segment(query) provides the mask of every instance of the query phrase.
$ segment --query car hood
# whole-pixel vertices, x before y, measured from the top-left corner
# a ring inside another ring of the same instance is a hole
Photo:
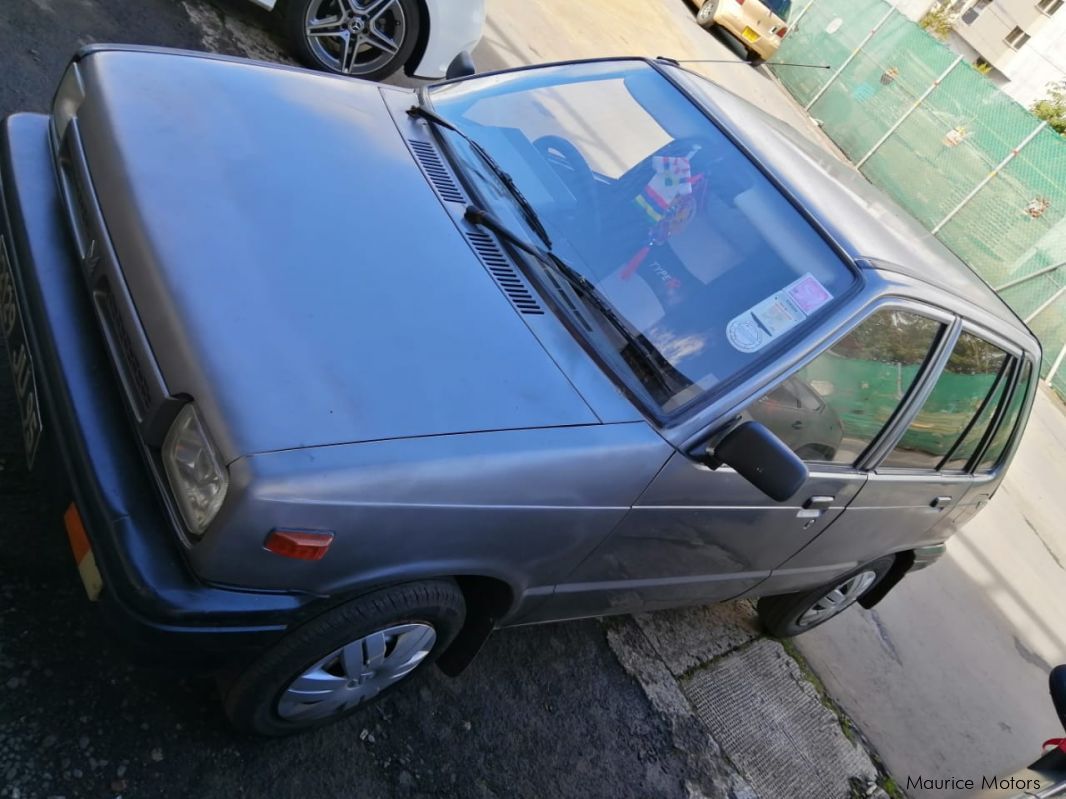
[[[176,53],[97,51],[80,66],[86,95],[77,118],[86,160],[114,249],[169,393],[195,399],[226,459],[264,451],[350,442],[480,431],[596,423],[597,419],[498,288],[417,167],[380,94],[398,90],[301,70]]]

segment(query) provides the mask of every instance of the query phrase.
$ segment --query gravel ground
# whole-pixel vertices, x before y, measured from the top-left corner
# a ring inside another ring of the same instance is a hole
[[[0,797],[325,796],[625,796],[674,797],[724,794],[716,774],[674,747],[673,732],[610,653],[601,625],[593,622],[509,631],[495,636],[469,671],[453,681],[435,671],[356,718],[300,738],[267,742],[234,735],[225,724],[212,684],[136,667],[113,644],[83,593],[64,535],[58,509],[42,488],[59,482],[56,473],[31,479],[24,470],[6,356],[0,353]],[[45,110],[68,57],[79,46],[94,41],[122,41],[273,56],[277,43],[260,30],[269,20],[246,3],[154,0],[3,0],[0,15],[0,116],[18,110]]]

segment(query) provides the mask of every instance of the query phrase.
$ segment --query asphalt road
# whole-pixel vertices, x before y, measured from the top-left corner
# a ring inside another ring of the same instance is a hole
[[[435,671],[359,716],[302,738],[268,742],[236,736],[226,726],[212,684],[135,666],[116,647],[83,593],[55,504],[24,468],[6,356],[0,355],[0,797],[311,796],[687,796],[686,780],[714,796],[714,776],[697,774],[674,747],[671,732],[608,649],[602,626],[594,622],[507,631],[495,636],[469,671],[453,681]],[[244,3],[158,0],[1,0],[0,15],[0,116],[19,110],[45,111],[68,57],[80,46],[95,41],[119,41],[270,56],[272,43],[258,31],[268,18]],[[54,485],[60,477],[51,473],[41,479]]]

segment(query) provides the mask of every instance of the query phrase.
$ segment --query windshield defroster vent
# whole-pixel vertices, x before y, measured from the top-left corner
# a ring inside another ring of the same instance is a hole
[[[506,294],[520,313],[532,315],[542,315],[544,312],[537,300],[492,238],[481,230],[467,230],[465,235],[482,262],[500,287]]]
[[[412,150],[429,179],[443,200],[448,202],[465,203],[466,199],[441,160],[434,146],[427,142],[414,139],[408,139]]]

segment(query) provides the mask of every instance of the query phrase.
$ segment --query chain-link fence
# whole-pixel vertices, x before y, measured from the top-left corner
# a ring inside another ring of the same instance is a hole
[[[887,192],[996,289],[1040,338],[1046,355],[1041,374],[1066,397],[1066,217],[1066,140],[1015,102],[957,54],[881,0],[810,0],[796,3],[790,32],[770,67],[785,86],[869,180]],[[799,68],[775,62],[825,63],[830,71]]]

